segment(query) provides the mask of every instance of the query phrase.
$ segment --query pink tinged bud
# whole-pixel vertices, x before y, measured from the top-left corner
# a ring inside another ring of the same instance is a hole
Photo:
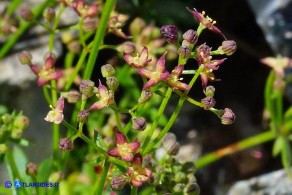
[[[74,149],[74,147],[73,143],[70,138],[62,138],[61,140],[60,138],[59,145],[59,149],[63,151],[70,151]]]
[[[128,174],[130,178],[130,184],[136,187],[140,187],[141,186],[150,179],[152,175],[152,171],[151,170],[147,168],[143,168],[142,165],[142,157],[139,153],[135,155],[133,159],[133,166],[128,168]]]
[[[88,120],[89,115],[89,113],[90,115],[89,110],[81,110],[78,114],[77,121],[81,123],[86,123]]]
[[[179,54],[181,58],[188,59],[191,54],[191,51],[189,47],[187,46],[181,46],[178,50],[178,54]]]
[[[79,101],[81,97],[80,93],[78,91],[74,90],[70,90],[69,92],[63,92],[62,95],[69,103],[75,103]]]
[[[49,70],[53,68],[55,64],[56,60],[56,58],[55,54],[49,52],[49,53],[46,54],[44,58],[44,68],[45,70]]]
[[[170,43],[176,43],[178,39],[178,35],[177,28],[175,25],[164,25],[166,26],[162,26],[160,29],[161,34],[162,34],[169,44]]]
[[[216,103],[215,99],[211,96],[208,96],[204,98],[201,100],[201,103],[203,107],[205,110],[209,110],[209,109],[214,107]]]
[[[220,48],[224,53],[225,54],[228,56],[229,56],[235,53],[236,49],[237,49],[237,45],[235,41],[231,40],[226,40],[222,42],[222,46]]]
[[[18,58],[21,64],[26,65],[31,64],[32,56],[30,52],[26,51],[22,51],[22,52],[18,54]]]
[[[213,97],[215,92],[215,88],[214,87],[210,85],[211,86],[207,86],[204,90],[204,94],[208,97]]]
[[[107,85],[110,90],[115,91],[116,91],[119,85],[119,82],[117,78],[115,77],[107,77],[106,80]]]
[[[54,20],[55,16],[55,10],[53,8],[49,7],[50,8],[45,9],[43,15],[43,16],[45,19],[46,20],[49,22],[52,22]]]
[[[217,21],[213,21],[210,17],[206,16],[205,18],[204,13],[205,15],[204,11],[203,13],[198,12],[195,8],[192,10],[188,8],[187,8],[197,20],[198,21],[204,26],[213,32],[217,33],[224,37],[226,39],[223,33],[214,25],[216,22]]]
[[[128,54],[130,53],[130,54],[134,52],[135,50],[135,44],[132,42],[125,42],[123,43],[117,47],[117,50],[120,52],[124,52]]]
[[[22,8],[20,11],[20,15],[22,18],[24,20],[28,22],[31,22],[34,18],[34,14],[32,12],[29,8]]]
[[[143,90],[141,93],[141,95],[139,99],[138,98],[138,103],[143,103],[149,101],[152,97],[152,93],[151,92],[147,90]]]
[[[198,40],[198,37],[197,32],[191,29],[187,30],[183,35],[183,39],[187,41],[188,43],[192,44],[196,44]]]
[[[98,22],[97,18],[85,18],[85,20],[83,22],[82,28],[84,32],[94,32],[96,30],[98,23]]]
[[[146,127],[146,119],[143,117],[136,117],[132,119],[132,128],[135,130],[139,131],[143,131]]]
[[[179,153],[180,145],[176,140],[176,138],[175,134],[171,133],[167,133],[162,142],[162,145],[168,154],[171,155],[175,156],[176,155]]]
[[[90,80],[82,80],[80,84],[79,89],[80,92],[88,97],[89,97],[93,95],[94,87],[94,82]]]
[[[46,121],[56,123],[54,124],[59,124],[63,121],[64,115],[63,116],[64,102],[64,97],[61,96],[58,100],[56,104],[56,108],[55,108],[50,111],[49,112],[45,118]]]
[[[114,190],[120,190],[124,188],[124,187],[128,182],[128,176],[124,174],[120,175],[113,176],[113,177],[111,181],[111,188]]]
[[[231,109],[227,108],[225,108],[224,111],[222,111],[221,119],[221,123],[225,125],[229,125],[234,123],[236,117],[235,116],[235,115]]]
[[[31,162],[29,162],[26,167],[26,173],[31,176],[36,176],[38,171],[38,169],[37,165]]]

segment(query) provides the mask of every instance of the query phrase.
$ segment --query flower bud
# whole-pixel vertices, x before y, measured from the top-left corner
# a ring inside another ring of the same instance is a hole
[[[117,49],[119,52],[132,53],[134,52],[136,48],[135,49],[135,44],[132,42],[126,41],[128,42],[125,42],[121,44],[118,46],[117,45]]]
[[[82,28],[84,32],[92,32],[96,30],[98,22],[96,18],[91,18],[87,17],[83,22]]]
[[[53,21],[55,17],[55,10],[53,8],[49,7],[50,8],[45,9],[43,13],[43,17],[49,22]]]
[[[131,23],[129,28],[132,35],[139,35],[142,30],[146,25],[143,19],[141,18],[135,18],[132,23]]]
[[[187,30],[183,35],[183,39],[192,44],[196,44],[198,39],[198,37],[197,32],[191,29]]]
[[[101,69],[102,76],[106,78],[109,77],[114,76],[115,74],[115,69],[111,66],[113,65],[107,64],[106,64],[102,66]]]
[[[38,169],[37,165],[31,162],[29,162],[26,167],[26,173],[31,176],[36,176],[38,171]]]
[[[116,91],[117,87],[118,89],[119,83],[119,82],[116,77],[107,77],[106,79],[106,83],[110,90],[111,88],[112,91]]]
[[[209,109],[214,107],[216,103],[215,99],[211,96],[208,96],[204,98],[201,100],[202,105],[205,110],[209,110]]]
[[[141,95],[139,99],[138,98],[138,103],[143,103],[149,101],[152,97],[152,93],[151,92],[147,90],[143,90],[141,93]]]
[[[54,182],[52,183],[58,182],[62,179],[63,175],[62,172],[54,172],[49,176],[48,181],[50,182]]]
[[[75,54],[80,52],[81,48],[80,43],[78,41],[74,40],[72,42],[68,43],[67,48],[70,52],[75,53]]]
[[[187,46],[181,46],[178,50],[178,55],[179,53],[180,57],[186,59],[190,56],[191,52],[190,48]]]
[[[229,125],[233,123],[234,123],[236,117],[235,116],[235,115],[231,109],[227,108],[225,108],[221,116],[221,123],[225,125]]]
[[[1,154],[5,154],[5,153],[7,150],[8,149],[6,144],[0,144],[0,156]]]
[[[74,39],[74,35],[73,37],[72,33],[68,32],[64,32],[63,34],[62,32],[61,39],[64,44],[67,44],[73,41]]]
[[[210,85],[211,86],[207,86],[204,91],[204,94],[208,97],[213,97],[215,92],[215,88],[214,87]]]
[[[175,172],[174,181],[177,183],[185,183],[187,180],[187,175],[185,173],[181,172],[177,172],[176,174]]]
[[[162,26],[160,29],[161,34],[164,36],[168,43],[176,43],[178,39],[178,35],[177,28],[175,25],[164,25],[166,26]]]
[[[34,14],[32,12],[29,8],[22,8],[20,11],[20,15],[22,18],[24,20],[28,22],[31,22],[34,18]]]
[[[146,119],[143,117],[136,117],[132,119],[132,127],[134,130],[143,131],[146,127]]]
[[[181,194],[183,192],[185,185],[181,183],[177,183],[173,188],[173,190],[176,194],[177,193]]]
[[[77,121],[81,123],[86,123],[88,120],[89,115],[89,111],[87,110],[81,110],[78,114],[78,116]]]
[[[93,81],[89,80],[82,80],[79,87],[79,91],[83,94],[87,96],[85,97],[89,97],[93,95],[94,88],[94,84],[95,85]]]
[[[59,149],[63,151],[69,151],[74,149],[74,147],[73,143],[70,138],[62,138],[61,140],[60,138],[59,145]]]
[[[53,53],[49,52],[45,54],[44,59],[44,65],[47,70],[53,68],[55,64],[56,60],[56,55]]]
[[[234,54],[237,48],[237,45],[235,41],[231,40],[225,40],[227,41],[223,41],[222,44],[219,48],[220,49],[224,52],[223,53],[229,56],[233,54],[233,52]]]
[[[126,184],[128,183],[128,179],[126,175],[116,175],[115,177],[114,175],[111,181],[111,186],[113,190],[119,190],[123,189]]]
[[[3,123],[6,124],[10,123],[12,120],[12,118],[10,114],[4,114],[4,116],[3,114],[1,118]]]
[[[172,133],[167,133],[167,134],[164,138],[162,144],[165,149],[169,155],[171,155],[176,156],[174,155],[178,154],[180,148],[180,144],[176,141],[176,136]]]
[[[21,64],[26,65],[30,64],[32,63],[31,59],[32,61],[32,56],[30,52],[26,51],[22,51],[22,52],[18,54],[18,58]]]
[[[20,115],[16,116],[16,117],[14,121],[14,128],[22,129],[23,130],[27,128],[30,122],[29,118],[25,116],[21,115]]]
[[[11,133],[11,138],[16,139],[20,139],[22,137],[23,133],[23,129],[13,129]]]
[[[62,95],[69,103],[75,103],[79,101],[81,96],[79,92],[80,91],[73,90],[68,91],[70,92],[63,92]]]
[[[188,184],[186,188],[186,192],[189,194],[200,194],[200,188],[198,184],[196,183],[190,183],[192,184]]]

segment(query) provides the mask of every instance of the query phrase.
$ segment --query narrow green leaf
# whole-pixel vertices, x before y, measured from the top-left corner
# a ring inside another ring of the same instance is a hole
[[[284,167],[287,171],[289,174],[291,170],[290,171],[291,165],[291,147],[289,142],[286,138],[285,141],[283,145],[283,149],[281,155],[281,157],[282,163]]]
[[[275,141],[273,146],[273,150],[272,153],[274,157],[278,155],[279,155],[279,154],[282,150],[284,146],[285,138],[281,137],[283,136],[278,136],[280,137],[277,137]]]
[[[101,135],[96,132],[95,139],[96,137],[96,145],[105,151],[107,151],[107,147]]]
[[[37,181],[48,181],[49,176],[51,173],[51,171],[53,167],[53,161],[50,157],[49,159],[47,159],[43,161],[42,162],[39,166],[38,170]]]

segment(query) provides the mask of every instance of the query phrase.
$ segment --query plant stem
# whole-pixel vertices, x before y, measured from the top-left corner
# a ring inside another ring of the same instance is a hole
[[[152,124],[152,125],[144,142],[141,148],[142,150],[143,152],[144,150],[148,145],[150,141],[156,127],[157,127],[159,120],[161,117],[171,96],[172,93],[172,89],[170,88],[168,88],[166,92],[165,96],[160,106],[154,121]],[[144,152],[143,153],[144,155]]]
[[[196,168],[199,169],[220,159],[223,157],[234,153],[254,146],[259,145],[272,140],[276,138],[276,135],[272,130],[265,132],[251,137],[239,142],[235,143],[211,153],[207,154],[195,161]]]
[[[102,44],[106,29],[110,14],[115,4],[116,0],[107,0],[105,3],[105,4],[101,18],[95,36],[93,43],[93,45],[85,70],[83,77],[85,79],[90,79],[99,51],[99,49]]]
[[[104,163],[103,169],[100,179],[96,184],[98,185],[97,188],[96,193],[93,192],[93,194],[102,195],[103,193],[104,184],[105,184],[108,172],[110,166],[110,162],[106,159]]]
[[[138,187],[133,186],[131,187],[131,191],[130,195],[137,195]]]

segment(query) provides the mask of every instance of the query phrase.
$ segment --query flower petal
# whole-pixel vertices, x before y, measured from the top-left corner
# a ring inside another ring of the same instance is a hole
[[[119,151],[117,147],[110,149],[108,152],[109,155],[115,157],[119,157],[120,156]]]
[[[128,144],[128,146],[132,151],[133,152],[137,151],[138,150],[140,146],[140,143],[137,139],[133,142]]]
[[[119,131],[117,131],[116,134],[116,144],[120,145],[126,143],[127,141],[127,139],[125,135],[124,135]]]

